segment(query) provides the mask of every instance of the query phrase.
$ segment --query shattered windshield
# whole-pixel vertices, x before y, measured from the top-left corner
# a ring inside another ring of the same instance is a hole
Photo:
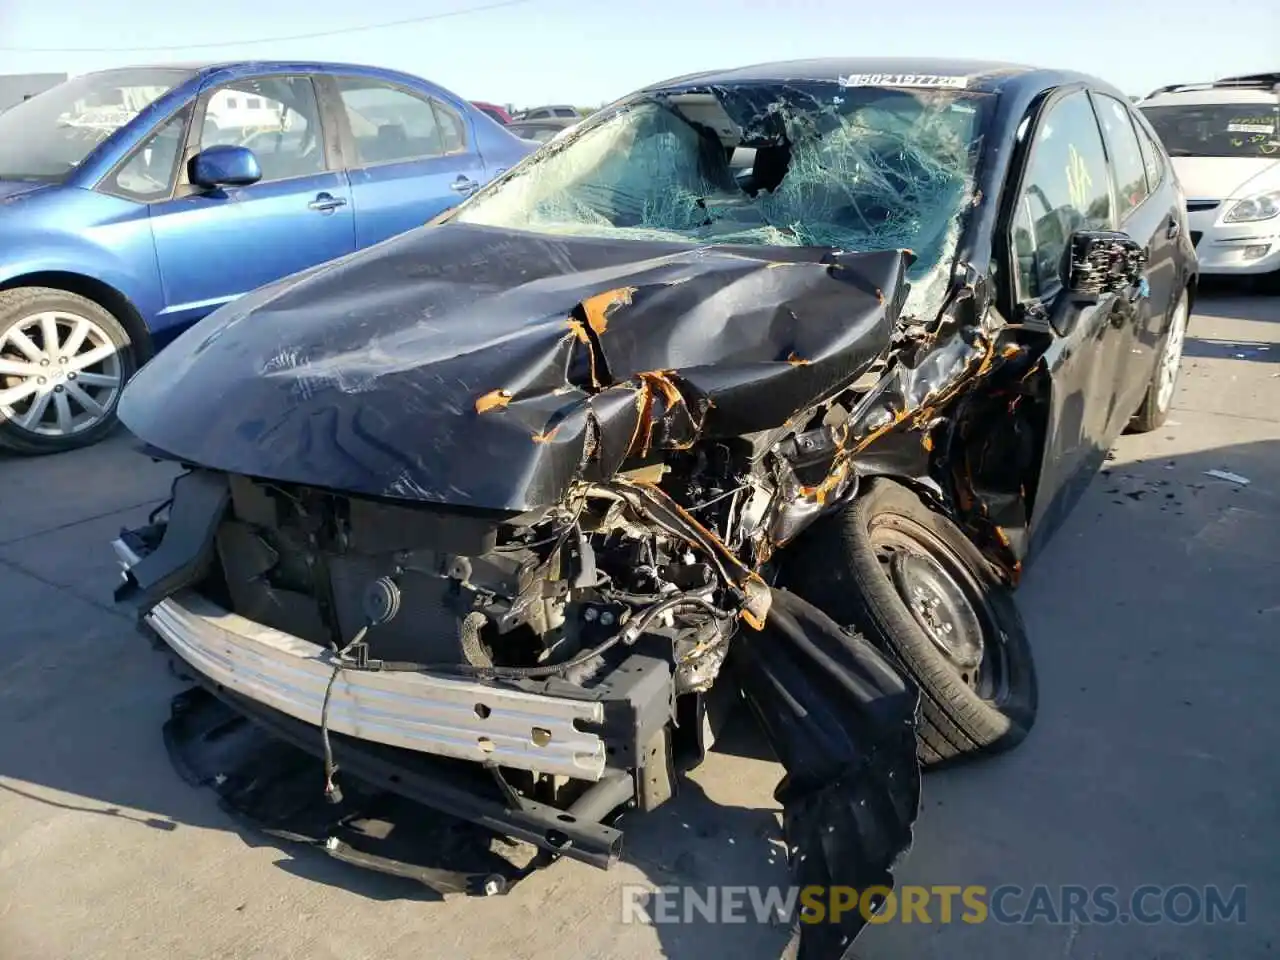
[[[968,91],[845,86],[831,81],[725,87],[661,94],[627,103],[616,113],[539,152],[511,178],[460,206],[456,221],[548,233],[725,244],[833,247],[847,252],[907,248],[916,253],[908,312],[923,315],[938,305],[945,290],[963,213],[972,197],[979,146],[992,96]]]
[[[1142,107],[1143,112],[1171,156],[1271,158],[1280,159],[1280,101],[1272,104],[1260,103],[1223,103]]]
[[[80,76],[58,85],[23,102],[0,114],[0,178],[60,182],[81,164],[96,147],[162,95],[193,75],[190,71],[167,68],[142,68],[110,71]]]

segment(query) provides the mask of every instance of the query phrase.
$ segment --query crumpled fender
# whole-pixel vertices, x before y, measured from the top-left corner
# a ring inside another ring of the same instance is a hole
[[[918,693],[864,638],[847,632],[817,608],[789,590],[774,590],[769,615],[762,632],[741,631],[732,644],[727,664],[786,773],[774,796],[783,806],[784,832],[796,887],[821,886],[826,898],[834,886],[853,888],[859,896],[870,888],[893,889],[892,868],[911,845],[913,825],[920,810],[921,774],[916,755],[915,727]],[[833,920],[829,913],[816,923],[800,922],[799,960],[829,960],[850,957],[853,942],[867,922],[860,909],[852,907]]]

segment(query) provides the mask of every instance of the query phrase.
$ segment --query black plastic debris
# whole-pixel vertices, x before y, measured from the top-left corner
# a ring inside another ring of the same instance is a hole
[[[322,798],[323,768],[318,758],[262,729],[198,686],[175,697],[164,731],[165,744],[178,771],[192,785],[210,787],[218,794],[221,808],[241,822],[277,840],[302,845],[350,864],[414,881],[438,893],[486,896],[504,893],[544,862],[535,846],[507,838],[469,822],[426,807],[346,775],[343,802],[331,805]]]
[[[746,700],[787,773],[775,793],[784,810],[784,835],[790,851],[793,878],[797,886],[846,887],[862,892],[872,886],[893,888],[892,868],[912,845],[912,828],[920,810],[921,780],[914,739],[918,692],[862,637],[849,633],[808,602],[791,592],[775,590],[764,631],[740,634],[731,650],[729,662]],[[867,922],[859,909],[842,912],[837,922],[799,923],[799,960],[832,960],[851,956],[852,943]]]

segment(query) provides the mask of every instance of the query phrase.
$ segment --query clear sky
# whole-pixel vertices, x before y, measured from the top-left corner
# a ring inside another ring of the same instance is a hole
[[[423,75],[468,98],[528,106],[543,102],[600,103],[649,82],[697,70],[808,56],[931,55],[1000,59],[1071,68],[1099,75],[1135,95],[1165,83],[1209,79],[1233,73],[1280,70],[1280,0],[873,0],[515,0],[514,5],[385,29],[357,29],[369,25],[493,4],[499,0],[293,0],[202,0],[192,3],[151,0],[106,3],[81,0],[0,0],[0,73],[79,72],[132,63],[211,59],[286,58],[329,59],[384,65]],[[245,43],[329,31],[333,36]]]

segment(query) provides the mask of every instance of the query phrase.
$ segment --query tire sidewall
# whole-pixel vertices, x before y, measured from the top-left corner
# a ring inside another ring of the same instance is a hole
[[[53,311],[81,317],[99,327],[117,348],[121,367],[121,386],[106,417],[93,427],[67,437],[50,437],[32,433],[0,417],[0,446],[22,454],[36,455],[62,452],[92,445],[102,440],[118,427],[116,411],[123,388],[136,370],[136,358],[131,337],[116,317],[99,304],[76,294],[51,288],[15,288],[29,295],[15,303],[7,303],[0,295],[0,335],[37,313]]]
[[[856,578],[865,593],[878,581],[883,587],[875,590],[866,606],[874,622],[874,642],[890,651],[922,687],[932,686],[918,669],[920,661],[941,660],[942,655],[919,624],[883,568],[870,540],[870,530],[876,519],[886,514],[903,517],[922,527],[948,549],[952,559],[959,562],[982,590],[1000,637],[984,639],[989,646],[994,639],[1004,647],[1009,696],[999,705],[983,700],[956,677],[956,688],[970,700],[972,709],[986,712],[993,723],[1030,729],[1038,707],[1038,691],[1025,630],[1009,589],[997,580],[989,562],[967,536],[952,522],[925,504],[916,493],[901,484],[882,479],[872,483],[869,490],[853,502],[853,510],[862,536],[853,541],[849,558]]]
[[[917,733],[920,761],[931,766],[1011,749],[1023,741],[1034,724],[1038,709],[1038,684],[1026,631],[1009,587],[973,543],[950,519],[935,510],[915,490],[888,478],[866,479],[852,502],[818,521],[791,546],[781,569],[782,582],[846,627],[857,630],[882,651],[922,693]],[[869,536],[873,523],[884,514],[893,514],[919,525],[948,551],[948,561],[971,577],[986,603],[998,637],[984,636],[985,643],[1002,643],[1008,691],[999,705],[982,699],[964,680],[915,618],[878,556]]]
[[[1187,315],[1184,324],[1189,327],[1190,319],[1190,303],[1188,291],[1183,289],[1170,311],[1168,324],[1156,355],[1155,364],[1142,402],[1130,427],[1137,432],[1148,432],[1163,426],[1172,407],[1177,385],[1175,378],[1174,390],[1170,393],[1168,406],[1161,408],[1159,404],[1160,381],[1172,331],[1172,324],[1180,309],[1185,307]],[[1186,334],[1184,329],[1184,344]]]
[[[1166,418],[1172,406],[1177,387],[1177,374],[1175,377],[1173,389],[1170,393],[1167,405],[1162,407],[1159,403],[1160,381],[1173,333],[1173,325],[1180,314],[1185,314],[1182,320],[1183,328],[1183,344],[1190,321],[1190,310],[1188,294],[1184,289],[1175,302],[1157,360],[1157,367],[1153,374],[1151,386],[1151,403],[1156,418],[1162,423]],[[1179,357],[1179,365],[1183,358]]]

